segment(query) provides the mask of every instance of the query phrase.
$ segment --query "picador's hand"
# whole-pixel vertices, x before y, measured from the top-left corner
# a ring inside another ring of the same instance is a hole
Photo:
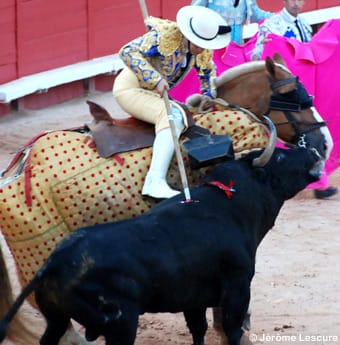
[[[208,96],[203,96],[201,102],[199,106],[199,111],[202,112],[207,112],[211,111],[214,106],[215,103],[214,103],[212,98]]]
[[[161,79],[161,81],[157,84],[156,89],[158,93],[162,98],[165,90],[169,90],[169,86],[167,81],[163,79]]]

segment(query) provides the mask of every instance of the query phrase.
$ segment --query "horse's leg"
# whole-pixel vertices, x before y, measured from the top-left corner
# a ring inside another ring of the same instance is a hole
[[[196,310],[184,311],[184,314],[186,322],[191,334],[192,334],[193,341],[193,345],[204,345],[204,339],[208,326],[206,318],[206,310],[205,308],[200,310]]]

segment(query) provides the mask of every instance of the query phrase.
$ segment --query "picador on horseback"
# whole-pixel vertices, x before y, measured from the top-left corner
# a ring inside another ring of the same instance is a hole
[[[166,102],[162,98],[171,87],[179,83],[194,65],[201,79],[201,93],[218,98],[208,100],[209,109],[213,104],[213,109],[203,114],[204,107],[196,103],[197,95],[191,99],[192,120],[175,102],[171,102],[171,111],[177,137],[193,122],[215,134],[231,136],[236,159],[251,150],[267,147],[269,140],[268,129],[260,119],[249,115],[268,115],[275,124],[279,138],[293,145],[303,142],[305,147],[312,148],[317,154],[318,159],[324,160],[328,151],[324,134],[325,123],[319,120],[314,111],[312,101],[303,86],[285,65],[283,60],[276,56],[265,61],[252,62],[234,68],[217,78],[211,49],[225,46],[229,42],[228,28],[222,20],[205,8],[188,6],[178,12],[177,23],[155,18],[147,18],[148,33],[123,47],[120,54],[127,66],[116,79],[113,93],[120,105],[135,118],[148,122],[153,136],[155,124],[156,134],[151,157],[151,142],[145,146],[136,146],[116,151],[109,151],[105,146],[105,154],[101,154],[100,141],[107,143],[107,137],[116,138],[126,130],[131,132],[123,139],[124,144],[130,144],[136,140],[136,127],[130,126],[130,118],[120,123],[99,106],[89,102],[91,113],[96,118],[94,122],[78,129],[45,133],[34,139],[15,156],[4,175],[13,173],[15,166],[19,162],[16,173],[0,184],[3,193],[0,202],[0,225],[20,270],[21,280],[28,283],[59,241],[77,228],[132,218],[144,213],[162,198],[168,198],[179,193],[178,168],[171,163],[175,145]],[[189,172],[190,186],[198,183],[207,174],[205,169]],[[101,131],[96,137],[96,125],[116,131],[114,135],[104,136]],[[0,288],[2,297],[12,295],[8,283]],[[19,204],[8,196],[14,194],[23,196],[23,200]],[[289,105],[289,118],[279,105]],[[37,250],[31,255],[25,255],[34,246]],[[19,328],[11,327],[10,336]],[[0,308],[6,310],[9,306],[9,302]],[[0,262],[0,271],[6,267]],[[143,187],[144,178],[149,167],[148,173]],[[13,235],[18,241],[10,241]]]
[[[164,92],[183,79],[193,66],[197,69],[201,84],[201,93],[211,96],[216,96],[216,87],[213,82],[216,74],[212,50],[224,47],[228,44],[230,28],[219,14],[207,8],[192,6],[185,6],[178,11],[177,22],[150,17],[145,21],[149,30],[145,35],[134,40],[124,46],[120,51],[120,55],[126,66],[115,81],[113,91],[114,96],[122,108],[131,115],[147,122],[155,124],[156,137],[153,146],[153,155],[150,167],[143,187],[142,194],[158,198],[165,198],[172,197],[180,192],[170,188],[166,180],[167,173],[174,151],[174,146],[168,120],[166,107],[162,97]],[[173,103],[172,110],[177,137],[179,136],[187,125],[187,120],[183,111]]]

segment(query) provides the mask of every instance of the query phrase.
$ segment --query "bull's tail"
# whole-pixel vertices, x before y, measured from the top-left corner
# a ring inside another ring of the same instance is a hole
[[[24,323],[20,316],[16,314],[21,305],[29,294],[34,291],[38,279],[34,279],[22,292],[15,302],[13,300],[13,294],[7,267],[3,255],[2,250],[0,245],[0,291],[1,295],[0,300],[0,318],[4,317],[0,322],[0,342],[2,342],[6,336],[12,341],[17,344],[38,344],[38,335],[29,330]]]

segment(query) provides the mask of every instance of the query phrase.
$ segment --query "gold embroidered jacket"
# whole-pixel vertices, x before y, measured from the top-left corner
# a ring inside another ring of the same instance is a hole
[[[185,40],[176,23],[172,21],[153,17],[149,17],[145,22],[149,30],[145,35],[135,39],[122,47],[119,53],[122,60],[136,75],[142,88],[153,90],[163,77],[169,84],[170,88],[176,85],[190,70],[193,65],[196,69],[201,83],[201,93],[216,96],[216,90],[214,82],[216,75],[215,65],[212,59],[213,50],[205,50],[200,54],[196,56],[192,56],[184,69],[183,66],[187,58],[187,45]]]

